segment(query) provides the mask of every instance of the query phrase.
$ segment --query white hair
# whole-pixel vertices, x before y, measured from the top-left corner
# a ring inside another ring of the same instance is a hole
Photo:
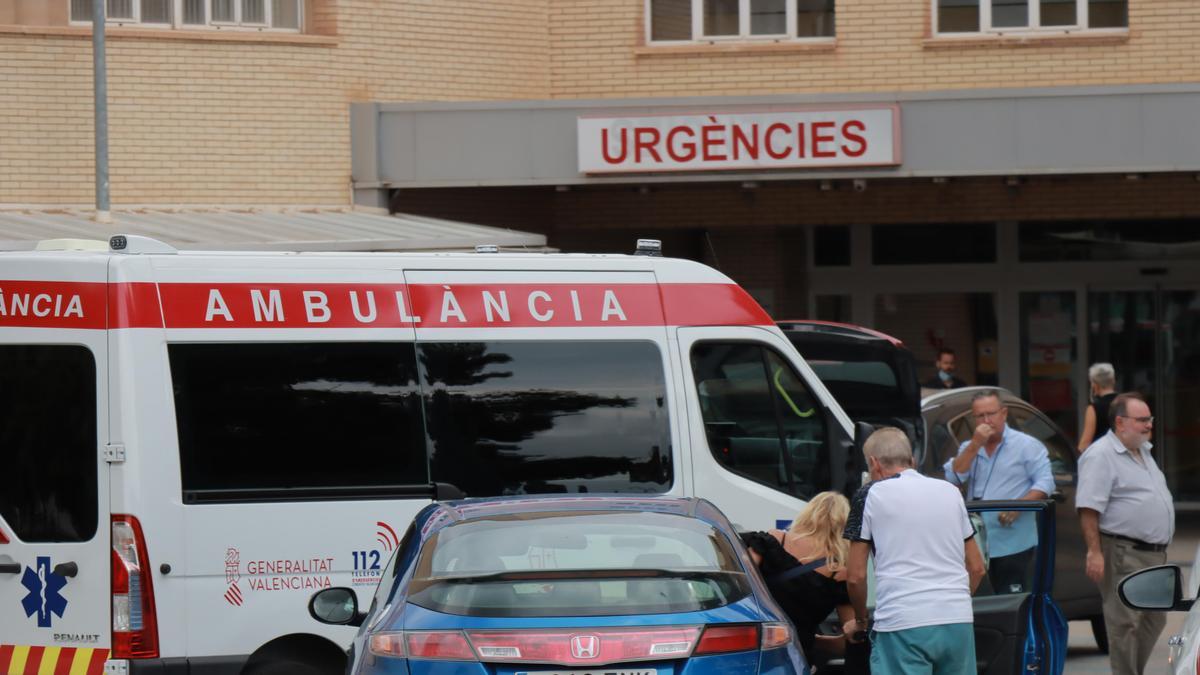
[[[881,466],[890,468],[903,467],[911,467],[913,463],[911,444],[907,435],[898,428],[885,426],[878,429],[869,436],[864,445],[864,454],[877,460]]]
[[[1104,388],[1111,388],[1115,386],[1115,370],[1111,363],[1096,363],[1088,368],[1088,377],[1090,381],[1099,387]]]

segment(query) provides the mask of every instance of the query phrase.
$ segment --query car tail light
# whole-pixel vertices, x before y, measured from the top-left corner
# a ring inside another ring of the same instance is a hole
[[[691,653],[702,630],[697,626],[671,627],[533,630],[505,631],[468,631],[467,635],[481,660],[491,662],[534,662],[570,665],[592,665],[628,661],[658,660],[685,657]]]
[[[122,659],[155,658],[159,656],[156,614],[152,582],[146,544],[139,521],[132,515],[112,514],[111,588],[112,596],[112,657]]]
[[[408,657],[435,660],[457,660],[474,661],[478,659],[461,631],[422,631],[380,633],[372,635],[369,642],[369,651],[374,655],[398,658]]]
[[[389,657],[402,658],[406,656],[403,633],[379,633],[371,636],[369,642],[369,652],[376,655]]]
[[[791,639],[791,632],[789,626],[785,623],[765,623],[762,628],[761,648],[765,650],[782,647],[790,643]]]
[[[755,650],[760,646],[759,626],[751,624],[738,626],[710,626],[706,628],[695,651],[695,655],[713,654],[740,651]]]
[[[413,658],[459,660],[476,660],[476,655],[462,633],[457,631],[406,632],[406,643],[408,655]]]

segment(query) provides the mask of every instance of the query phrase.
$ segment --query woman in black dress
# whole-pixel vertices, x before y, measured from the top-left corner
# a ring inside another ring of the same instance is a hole
[[[849,643],[840,635],[820,635],[819,626],[836,608],[840,621],[853,617],[845,581],[845,566],[848,544],[842,536],[849,510],[849,500],[835,492],[824,492],[815,496],[800,513],[786,531],[748,532],[742,536],[772,595],[793,623],[808,660],[818,668],[833,658],[845,657],[844,673],[868,673],[865,643]]]
[[[1085,412],[1084,422],[1078,445],[1078,452],[1082,453],[1096,440],[1104,436],[1109,431],[1109,405],[1116,395],[1115,371],[1111,363],[1095,363],[1088,370],[1091,393],[1091,401]]]

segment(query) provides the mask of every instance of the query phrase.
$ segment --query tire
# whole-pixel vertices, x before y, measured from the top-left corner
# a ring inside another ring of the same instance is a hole
[[[1104,617],[1102,616],[1091,617],[1090,621],[1094,638],[1100,651],[1105,654],[1109,654],[1109,647]]]

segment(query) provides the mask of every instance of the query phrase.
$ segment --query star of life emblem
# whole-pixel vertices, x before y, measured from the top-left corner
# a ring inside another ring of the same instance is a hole
[[[22,600],[22,605],[27,617],[37,616],[37,626],[43,628],[48,628],[52,626],[53,615],[61,619],[65,612],[68,602],[60,592],[68,582],[66,578],[52,571],[49,556],[37,556],[36,561],[36,569],[26,566],[21,582],[28,592]]]

